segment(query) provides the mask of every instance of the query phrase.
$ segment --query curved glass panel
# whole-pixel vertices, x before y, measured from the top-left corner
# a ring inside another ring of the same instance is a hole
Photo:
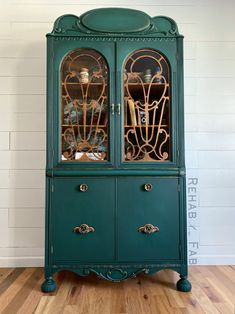
[[[61,74],[61,158],[62,161],[75,161],[84,162],[109,161],[108,140],[108,74],[108,66],[103,56],[93,49],[85,49],[81,48],[74,51],[67,55],[62,62],[60,76]]]
[[[131,54],[127,59],[124,65],[123,81],[124,85],[124,153],[123,161],[127,162],[161,162],[171,160],[170,115],[170,70],[167,60],[157,51],[149,49],[141,49]]]

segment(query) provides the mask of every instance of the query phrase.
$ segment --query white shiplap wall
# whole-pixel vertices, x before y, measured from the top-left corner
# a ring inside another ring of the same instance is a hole
[[[87,1],[67,0],[0,0],[0,135],[0,266],[35,266],[43,264],[44,244],[44,179],[45,157],[45,60],[46,47],[45,34],[51,31],[54,19],[65,13],[73,13],[79,15],[88,10],[99,7],[116,6],[128,7],[142,10],[151,15],[167,15],[175,19],[179,26],[180,32],[185,35],[185,107],[186,129],[186,151],[188,174],[188,194],[195,194],[195,218],[189,217],[189,244],[191,263],[235,263],[235,230],[234,225],[235,217],[235,60],[234,1],[190,0],[146,0],[122,0],[118,2],[107,0]],[[192,185],[192,180],[197,183]]]

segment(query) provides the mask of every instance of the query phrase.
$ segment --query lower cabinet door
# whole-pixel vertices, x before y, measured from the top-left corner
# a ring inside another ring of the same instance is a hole
[[[56,178],[53,182],[53,189],[51,201],[51,215],[50,219],[52,232],[51,236],[53,249],[52,259],[54,263],[61,261],[77,262],[102,261],[113,260],[115,251],[114,236],[115,225],[114,224],[114,211],[115,199],[114,195],[115,189],[115,180],[110,178]]]
[[[180,258],[179,241],[179,203],[178,182],[178,178],[165,178],[161,177],[157,178],[142,177],[134,178],[118,178],[117,188],[118,196],[118,204],[117,208],[118,216],[118,257],[119,261],[138,261],[169,260],[175,260]]]

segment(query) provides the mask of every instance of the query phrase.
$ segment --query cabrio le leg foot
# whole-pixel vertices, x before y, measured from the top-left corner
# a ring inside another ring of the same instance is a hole
[[[190,282],[187,278],[186,276],[180,276],[181,279],[177,282],[177,290],[179,291],[186,292],[190,292],[192,288],[192,286]]]
[[[52,292],[56,290],[56,284],[52,277],[48,277],[48,279],[47,277],[43,283],[42,283],[41,287],[41,291],[47,293]]]

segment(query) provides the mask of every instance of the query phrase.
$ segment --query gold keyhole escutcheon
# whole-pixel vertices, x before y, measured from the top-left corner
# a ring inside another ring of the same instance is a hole
[[[151,191],[153,187],[153,185],[149,183],[145,183],[147,184],[144,184],[144,187],[145,191]]]
[[[81,192],[86,192],[88,189],[88,185],[86,184],[81,184],[79,188]]]

